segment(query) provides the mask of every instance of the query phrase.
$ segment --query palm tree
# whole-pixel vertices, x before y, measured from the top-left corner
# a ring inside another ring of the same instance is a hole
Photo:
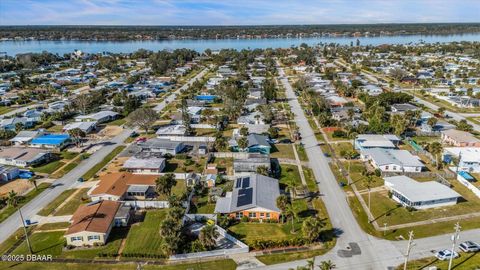
[[[7,201],[9,206],[16,207],[18,203],[19,199],[19,197],[15,191],[11,190],[8,194],[7,197]]]
[[[297,213],[292,205],[293,204],[288,204],[285,210],[285,215],[291,219],[291,231],[289,231],[293,234],[295,233],[294,220],[294,219],[298,217]]]
[[[332,261],[328,260],[329,261],[322,261],[320,265],[319,264],[320,270],[330,270],[336,268],[336,266]]]
[[[248,141],[247,137],[241,137],[238,141],[238,146],[242,151],[246,149],[248,146]]]
[[[326,224],[323,220],[318,217],[308,217],[303,221],[302,226],[302,232],[305,239],[306,239],[311,243],[318,239],[320,237],[322,229],[326,226]]]
[[[213,249],[216,245],[216,240],[220,234],[217,232],[217,228],[213,225],[205,225],[200,232],[199,236],[199,240],[204,244],[205,249],[209,250]]]
[[[310,270],[314,270],[315,266],[315,257],[311,258],[313,259],[307,260],[307,266]]]
[[[290,191],[292,195],[292,199],[295,199],[296,197],[296,186],[295,179],[291,178],[287,180],[285,184],[287,185],[287,190],[289,193]]]
[[[432,117],[428,119],[427,123],[430,127],[434,128],[433,127],[437,124],[438,120],[436,117]]]
[[[257,166],[256,173],[258,174],[265,175],[263,176],[268,176],[269,172],[269,170],[267,166],[263,165],[262,165],[258,167]]]
[[[441,167],[440,153],[441,154],[443,150],[442,144],[438,142],[434,142],[428,145],[428,149],[431,154],[435,156],[437,170],[438,169]]]
[[[157,179],[155,183],[156,183],[156,187],[155,188],[157,192],[157,193],[166,195],[170,196],[172,188],[177,184],[177,182],[174,174],[169,173],[158,178]]]
[[[288,198],[287,196],[283,194],[276,198],[276,205],[280,210],[281,215],[283,215],[285,211],[288,204]],[[283,218],[282,221],[283,223]]]
[[[28,182],[34,185],[36,191],[38,189],[37,184],[36,178],[34,177],[32,177],[28,179]]]

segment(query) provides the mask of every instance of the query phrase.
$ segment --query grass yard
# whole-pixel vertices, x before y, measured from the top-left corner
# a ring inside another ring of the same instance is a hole
[[[83,188],[78,191],[70,200],[59,209],[58,208],[54,214],[56,216],[68,215],[72,215],[78,208],[81,204],[91,201],[88,198],[87,193],[89,189],[90,188]]]
[[[0,254],[3,254],[7,252],[18,240],[19,239],[24,236],[24,229],[22,228],[18,228],[13,234],[7,238],[4,242],[0,243]],[[28,227],[27,230],[30,231],[36,227],[34,226],[32,227]]]
[[[38,185],[38,189],[34,189],[26,194],[26,195],[20,197],[19,201],[16,208],[9,206],[4,207],[0,212],[0,222],[2,222],[15,212],[18,208],[19,207],[21,207],[26,204],[34,198],[39,194],[45,190],[50,186],[50,183],[40,183],[42,184]]]
[[[181,264],[174,264],[170,265],[162,266],[147,265],[143,267],[146,270],[153,270],[157,269],[164,270],[212,270],[216,269],[229,270],[235,270],[237,266],[235,262],[231,259],[224,259],[222,260],[218,260],[205,262],[201,262]]]
[[[186,192],[186,187],[185,180],[181,180],[177,179],[177,184],[172,189],[172,195],[176,195],[178,199],[182,194]],[[160,200],[168,200],[168,196],[164,195],[165,194],[160,194],[157,199]]]
[[[63,191],[57,198],[48,204],[48,205],[38,212],[38,215],[45,216],[47,216],[53,213],[57,208],[60,205],[77,190],[75,189],[68,189],[64,191]]]
[[[273,144],[271,150],[270,154],[271,158],[278,158],[291,159],[295,160],[295,156],[293,150],[293,145],[291,144]]]
[[[196,157],[181,159],[177,156],[176,158],[172,158],[166,161],[166,166],[164,172],[173,172],[177,173],[194,172],[199,172],[197,173],[203,172],[204,166],[205,168],[206,158],[204,157],[196,158]]]
[[[305,178],[307,185],[307,187],[310,192],[314,192],[318,191],[318,187],[313,172],[310,168],[304,167],[303,166],[303,170]]]
[[[66,163],[60,160],[56,160],[44,165],[36,167],[33,167],[32,170],[33,171],[37,173],[50,174],[54,172],[64,165]]]
[[[9,106],[0,106],[0,115],[2,115],[14,110],[15,109]]]
[[[34,254],[51,255],[55,257],[59,256],[62,252],[64,244],[63,231],[58,231],[54,232],[42,232],[34,233],[29,237],[32,248]],[[12,253],[16,255],[21,254],[25,255],[30,253],[27,244],[25,240],[21,245],[16,248]]]
[[[295,145],[300,161],[309,161],[309,160],[304,147],[297,144],[295,144]]]
[[[36,230],[50,230],[65,229],[69,227],[70,225],[70,223],[68,222],[59,222],[55,223],[46,223],[39,226]]]
[[[126,123],[126,118],[121,118],[119,119],[118,119],[108,123],[107,125],[120,126]]]
[[[62,177],[69,172],[75,168],[79,163],[78,163],[74,161],[68,164],[62,168],[58,170],[54,173],[51,174],[50,177],[53,178],[57,179]]]
[[[71,160],[78,156],[80,154],[78,153],[63,151],[62,151],[60,155],[62,159]]]
[[[85,173],[82,177],[83,179],[87,180],[94,177],[97,173],[99,171],[104,167],[116,156],[124,150],[126,146],[121,145],[123,146],[118,146],[110,153],[100,162],[98,163]]]
[[[298,260],[304,259],[308,259],[313,257],[322,255],[329,251],[328,243],[327,241],[326,247],[318,249],[294,252],[277,253],[273,254],[264,255],[256,256],[256,258],[266,265],[280,264],[281,263]]]
[[[338,143],[334,143],[330,144],[331,146],[334,150],[335,155],[339,158],[343,158],[342,154],[346,153],[353,150],[353,146],[351,143],[345,142],[342,142]]]
[[[368,185],[368,178],[361,173],[365,170],[365,165],[360,161],[351,161],[350,164],[350,176],[352,180],[352,181],[356,186],[359,191],[367,189]],[[384,182],[383,178],[373,175],[372,178],[371,188],[382,186]],[[346,162],[342,162],[344,168],[348,171],[349,167],[349,163],[347,160]]]
[[[122,257],[138,257],[142,255],[146,257],[163,257],[165,256],[162,250],[162,238],[159,233],[160,223],[164,218],[167,212],[166,210],[152,210],[146,212],[145,221],[132,225],[128,233],[124,249],[122,253]]]
[[[421,145],[424,143],[440,142],[441,140],[442,139],[438,136],[415,136],[411,138],[414,141],[418,144]]]
[[[458,258],[453,260],[452,269],[473,270],[478,270],[480,263],[480,252],[475,253],[461,253],[461,256]],[[410,261],[407,265],[407,270],[414,270],[427,269],[430,267],[436,266],[439,270],[448,269],[449,261],[441,261],[434,257],[428,257],[420,260]],[[403,269],[403,265],[396,267],[396,269]]]
[[[283,164],[281,166],[281,173],[279,181],[280,185],[280,188],[284,189],[290,181],[294,182],[296,187],[302,187],[302,184],[297,165]]]
[[[228,175],[233,175],[233,158],[214,158],[214,159],[213,163],[217,164],[217,168],[219,171],[220,172],[224,172]]]
[[[387,223],[389,225],[393,225],[426,220],[464,214],[473,213],[480,211],[480,200],[471,192],[465,187],[458,182],[454,182],[453,189],[462,195],[462,197],[467,201],[461,201],[455,205],[451,206],[422,210],[412,211],[410,212],[404,207],[399,206],[396,202],[389,198],[386,192],[372,192],[371,196],[372,206],[371,211],[379,224]],[[365,201],[367,201],[367,194],[363,195]]]
[[[195,131],[195,135],[198,136],[206,136],[213,137],[217,131],[216,129],[202,128],[196,128]]]
[[[20,263],[16,262],[0,262],[0,269],[25,270],[29,270],[33,269],[38,270],[66,270],[64,269],[73,270],[86,270],[84,269],[93,270],[135,270],[137,265],[131,264],[89,264],[67,263],[50,263],[46,262],[36,263],[28,263],[24,262]]]

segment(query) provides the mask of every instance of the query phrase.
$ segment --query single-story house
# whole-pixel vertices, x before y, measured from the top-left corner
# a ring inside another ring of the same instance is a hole
[[[165,158],[158,157],[154,156],[146,156],[136,155],[138,156],[133,156],[124,162],[123,167],[129,172],[140,174],[157,174],[161,173],[164,169],[166,165]]]
[[[50,152],[46,151],[42,149],[26,148],[22,147],[7,147],[0,149],[0,164],[9,165],[20,167],[25,167],[40,164],[46,161],[50,158]]]
[[[179,153],[184,149],[185,145],[181,142],[158,138],[154,138],[148,140],[144,142],[138,143],[138,146],[141,148],[142,152],[160,153],[164,155],[167,154],[175,155]]]
[[[167,125],[163,126],[160,126],[156,132],[156,134],[158,137],[167,136],[185,136],[186,132],[186,127],[183,125]]]
[[[22,117],[14,117],[12,118],[4,119],[0,121],[0,128],[2,129],[15,131],[17,125],[22,125],[22,128],[31,128],[35,125],[36,121],[36,120],[32,118]]]
[[[270,151],[271,147],[268,141],[268,136],[252,133],[250,134],[249,134],[247,138],[248,140],[248,152],[253,153],[270,154]]]
[[[400,104],[395,104],[391,105],[391,109],[392,113],[404,113],[408,111],[416,111],[420,109],[418,107],[411,104],[406,103],[402,103]]]
[[[368,161],[377,169],[379,169],[383,172],[421,172],[425,166],[420,160],[421,159],[417,156],[412,155],[409,151],[405,150],[390,149],[376,148],[372,148],[361,151],[361,156],[363,160]]]
[[[115,201],[124,200],[144,200],[148,198],[155,198],[155,182],[158,176],[152,175],[142,175],[125,172],[118,172],[101,176],[98,183],[90,189],[88,193],[92,201],[105,200],[111,200]]]
[[[276,204],[276,200],[280,194],[279,181],[276,179],[257,174],[250,174],[252,175],[241,177],[235,179],[235,184],[232,191],[227,193],[225,197],[218,198],[216,204],[214,213],[226,214],[233,218],[240,219],[243,217],[262,220],[279,220],[280,212]]]
[[[392,199],[407,207],[412,207],[416,209],[423,209],[448,206],[457,204],[457,199],[461,197],[461,195],[447,186],[435,181],[419,182],[407,176],[401,175],[402,176],[385,177],[385,186],[392,192]]]
[[[271,168],[271,163],[269,155],[257,154],[249,154],[247,158],[234,158],[233,165],[234,169],[234,173],[235,175],[248,173],[256,173],[258,168],[264,166],[262,167],[266,167],[270,172]]]
[[[379,135],[375,134],[359,134],[354,141],[354,145],[355,149],[360,150],[374,148],[395,149],[401,140],[396,135],[390,134]]]
[[[71,224],[64,236],[68,245],[80,247],[86,245],[91,246],[99,244],[103,245],[106,243],[112,228],[116,226],[126,226],[129,218],[129,208],[124,207],[120,202],[110,201],[97,201],[84,205],[82,205],[76,210],[71,219]]]
[[[67,132],[74,129],[79,129],[86,133],[89,133],[95,130],[97,122],[93,121],[88,121],[84,122],[73,122],[68,124],[64,126],[62,130],[63,132]]]
[[[5,182],[16,179],[19,176],[20,172],[19,168],[11,166],[0,165],[0,181],[4,181]]]
[[[70,142],[70,136],[67,134],[46,134],[48,135],[43,135],[36,138],[31,141],[30,144],[31,147],[44,148],[49,148],[56,149],[60,150],[67,146]]]
[[[480,173],[480,148],[476,147],[444,147],[443,159],[445,162],[450,163],[452,162],[454,158],[458,160],[458,168],[459,171],[463,171],[475,173]]]
[[[471,134],[471,133],[459,130],[451,129],[447,130],[441,131],[441,138],[444,143],[458,147],[480,147],[480,139],[477,138]]]
[[[85,122],[96,122],[99,124],[111,121],[115,119],[119,114],[115,112],[111,111],[101,111],[87,115],[82,115],[75,117],[75,121],[80,122],[80,121]]]
[[[23,145],[27,144],[32,140],[37,137],[43,135],[43,131],[32,131],[25,130],[21,131],[13,138],[9,140],[11,142],[15,144],[16,145]]]

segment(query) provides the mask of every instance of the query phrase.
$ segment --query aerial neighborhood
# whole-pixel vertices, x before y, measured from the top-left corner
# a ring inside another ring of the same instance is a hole
[[[349,44],[306,44],[274,49],[137,50],[129,53],[92,53],[76,50],[63,55],[50,53],[23,53],[1,59],[0,72],[0,223],[2,234],[0,250],[7,255],[36,254],[53,256],[55,262],[130,263],[140,269],[146,264],[179,267],[183,264],[189,269],[247,269],[279,264],[302,267],[302,260],[320,256],[323,269],[376,269],[397,269],[404,260],[404,248],[409,248],[405,261],[418,265],[436,264],[455,257],[455,263],[470,257],[468,251],[480,250],[477,237],[472,231],[455,243],[460,248],[452,254],[450,236],[464,230],[478,230],[480,222],[480,65],[478,42],[364,45],[357,39]],[[399,255],[373,262],[361,252],[376,254],[386,253]],[[365,265],[376,265],[371,268],[355,268],[357,257]],[[437,247],[432,251],[426,243],[432,239]],[[295,269],[317,269],[311,260],[308,267]]]

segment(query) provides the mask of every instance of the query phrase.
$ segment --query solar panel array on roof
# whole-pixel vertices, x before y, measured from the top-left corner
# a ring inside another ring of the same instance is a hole
[[[242,189],[244,189],[250,187],[250,179],[249,177],[245,177],[244,179],[243,177],[242,185]]]
[[[237,207],[239,207],[253,203],[252,202],[253,188],[249,188],[245,189],[240,189],[238,192]]]

